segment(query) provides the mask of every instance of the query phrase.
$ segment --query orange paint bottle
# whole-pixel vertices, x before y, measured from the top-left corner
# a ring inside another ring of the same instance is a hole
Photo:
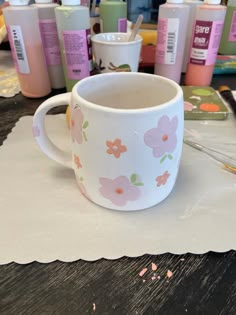
[[[202,86],[209,86],[211,82],[215,63],[218,51],[223,28],[226,11],[226,7],[221,5],[220,4],[220,0],[205,0],[203,5],[198,6],[197,8],[193,30],[190,50],[190,54],[187,67],[185,78],[185,85]]]

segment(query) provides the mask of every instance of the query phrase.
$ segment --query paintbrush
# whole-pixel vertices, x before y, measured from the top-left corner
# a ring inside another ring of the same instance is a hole
[[[192,141],[184,139],[184,143],[196,149],[205,153],[213,158],[218,161],[222,163],[225,169],[235,174],[236,174],[236,159],[234,159],[226,155],[221,152],[215,150],[204,146]]]
[[[233,95],[231,90],[228,86],[224,85],[223,85],[219,87],[218,90],[220,94],[223,98],[230,106],[235,116],[236,114],[236,102]]]

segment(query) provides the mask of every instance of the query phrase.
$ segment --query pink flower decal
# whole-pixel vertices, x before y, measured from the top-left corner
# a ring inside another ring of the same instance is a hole
[[[72,138],[73,141],[77,140],[75,141],[79,144],[80,144],[84,141],[83,140],[87,141],[86,132],[85,134],[84,128],[85,130],[88,126],[88,122],[86,120],[84,123],[84,117],[82,112],[79,106],[78,105],[74,105],[76,106],[71,110],[71,117],[70,126]]]
[[[139,199],[141,193],[139,188],[136,186],[140,186],[144,184],[141,183],[136,181],[136,175],[134,174],[130,177],[133,179],[129,180],[126,176],[120,176],[114,179],[105,178],[101,178],[99,179],[101,186],[99,190],[103,197],[110,200],[112,203],[118,206],[125,206],[128,201],[134,201],[138,199]]]
[[[38,126],[34,126],[33,125],[32,130],[33,135],[35,138],[40,136],[40,130]]]
[[[82,163],[81,165],[80,158],[76,155],[74,155],[74,161],[78,169],[81,168],[82,168]]]
[[[169,171],[166,171],[162,174],[164,175],[161,175],[156,178],[157,184],[157,186],[165,185],[170,175],[168,172]]]
[[[193,111],[194,107],[194,105],[190,102],[185,101],[184,104],[184,111]]]
[[[116,158],[119,158],[121,154],[122,153],[127,151],[127,147],[126,146],[121,144],[121,140],[120,139],[116,139],[112,142],[113,141],[106,141],[106,146],[107,144],[108,148],[106,152],[109,154],[113,154]]]
[[[177,143],[177,139],[176,132],[178,124],[178,120],[177,116],[174,116],[171,120],[168,116],[164,115],[159,120],[157,124],[157,128],[153,128],[147,131],[144,135],[144,140],[145,144],[153,149],[153,156],[157,158],[162,157],[161,161],[159,162],[161,163],[168,157],[169,159],[173,159],[172,155],[169,153],[171,153],[175,150]]]

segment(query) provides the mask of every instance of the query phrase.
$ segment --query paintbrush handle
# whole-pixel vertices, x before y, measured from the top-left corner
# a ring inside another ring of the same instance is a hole
[[[222,153],[209,148],[204,147],[202,150],[204,152],[218,161],[232,168],[236,168],[236,160]]]
[[[128,40],[128,41],[132,41],[136,39],[135,38],[137,34],[143,20],[143,15],[139,15],[137,20],[132,31],[130,36]]]
[[[220,86],[218,90],[219,90],[219,92],[223,98],[230,106],[235,116],[236,114],[236,100],[235,100],[231,90],[228,86]]]
[[[222,163],[227,166],[231,167],[232,168],[236,168],[236,160],[226,155],[225,154],[210,148],[206,147],[195,142],[190,141],[185,139],[184,142],[185,143],[191,146],[196,149],[205,153],[213,158],[218,161]]]

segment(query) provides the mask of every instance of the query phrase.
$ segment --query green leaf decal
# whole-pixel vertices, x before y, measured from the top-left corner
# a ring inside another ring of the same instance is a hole
[[[167,157],[167,155],[164,155],[160,161],[161,164],[164,162]]]
[[[132,174],[130,178],[132,184],[133,183],[134,184],[135,183],[137,179],[137,175],[136,174]]]
[[[85,141],[87,141],[87,138],[85,132],[83,132],[83,136]]]
[[[144,186],[144,184],[140,182],[136,183],[133,184],[136,186]]]
[[[86,129],[87,128],[89,124],[88,121],[85,121],[82,127],[84,128],[82,129]]]
[[[173,158],[174,157],[170,154],[168,154],[168,157],[171,161]]]
[[[84,179],[85,178],[81,177],[78,179],[82,182]]]

